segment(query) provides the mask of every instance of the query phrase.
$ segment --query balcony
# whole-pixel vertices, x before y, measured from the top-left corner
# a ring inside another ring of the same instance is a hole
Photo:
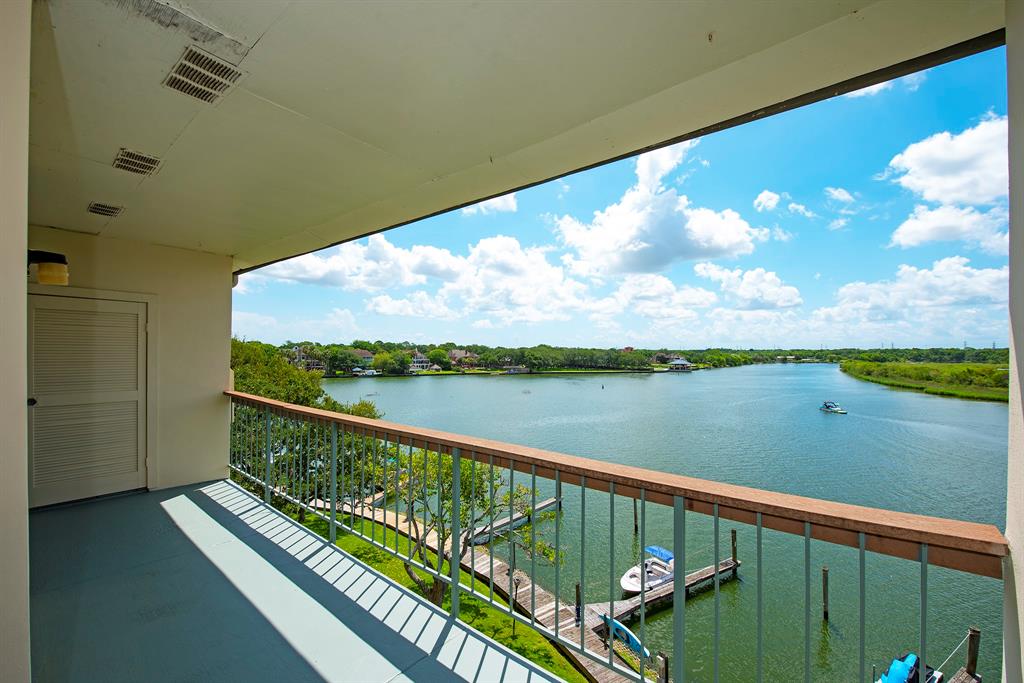
[[[972,681],[977,670],[978,640],[950,632],[947,620],[973,618],[975,611],[929,613],[929,585],[960,582],[987,595],[1002,578],[1008,543],[996,527],[798,497],[639,469],[486,440],[296,406],[237,392],[227,392],[232,401],[231,476],[272,504],[292,514],[318,519],[330,541],[342,533],[356,535],[452,589],[452,614],[466,597],[505,609],[510,617],[551,639],[591,680],[638,680],[655,675],[677,681],[692,679],[811,680],[824,674],[864,682],[872,670],[883,671],[891,659],[910,649],[946,678],[927,676],[927,681]],[[648,523],[656,519],[668,525],[672,555],[671,583],[648,588],[641,572],[640,598],[623,599],[618,578],[636,558],[623,562],[623,545],[648,546]],[[849,582],[832,605],[836,620],[829,622],[827,596],[818,597],[817,571],[811,556],[833,558]],[[523,511],[494,502],[515,489],[528,513],[552,495],[558,510],[520,535],[504,532]],[[723,586],[739,575],[751,606],[741,632],[723,597]],[[898,583],[906,601],[881,605],[870,587],[877,578]],[[672,607],[671,628],[664,619],[658,624],[660,645],[647,629],[656,609]],[[691,597],[703,603],[704,620],[688,624]],[[694,546],[707,551],[704,568],[694,572]],[[621,518],[633,503],[634,535]],[[610,621],[618,634],[614,648],[606,647]],[[437,562],[417,550],[418,543],[443,557]],[[737,531],[748,559],[737,560]],[[876,633],[893,634],[881,643]]]
[[[30,516],[32,665],[35,681],[156,681],[163,680],[394,681],[411,680],[552,681],[557,679],[367,567],[231,482],[222,481],[141,494],[127,495],[33,512]]]

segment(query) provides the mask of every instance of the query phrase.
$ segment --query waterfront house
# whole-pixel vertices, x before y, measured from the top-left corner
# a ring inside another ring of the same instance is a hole
[[[472,352],[461,349],[453,349],[447,354],[452,363],[459,366],[472,367],[476,365],[479,359],[478,355]]]
[[[684,358],[676,358],[668,363],[668,367],[670,371],[683,372],[688,372],[694,370],[694,365]]]
[[[353,354],[357,356],[366,364],[372,363],[374,357],[373,353],[364,349],[356,348],[351,349]]]
[[[410,370],[415,371],[420,371],[427,370],[430,366],[430,362],[426,355],[422,354],[419,350],[415,350],[411,357]]]
[[[638,500],[678,523],[671,538],[682,539],[688,520],[730,519],[750,534],[790,535],[771,556],[773,570],[791,572],[802,588],[767,600],[765,619],[810,624],[811,599],[790,606],[789,594],[811,596],[811,543],[847,546],[872,572],[883,559],[909,600],[899,613],[911,629],[927,622],[928,568],[939,566],[947,583],[967,574],[988,577],[1002,588],[1003,680],[1021,683],[1024,574],[1024,413],[1019,362],[1011,366],[1006,528],[880,510],[685,477],[419,427],[333,414],[232,391],[230,364],[232,288],[252,270],[608,162],[871,86],[1005,44],[1009,101],[1011,341],[1024,337],[1024,4],[1015,0],[885,0],[635,3],[412,3],[6,0],[0,3],[0,439],[0,680],[10,683],[75,680],[555,680],[553,675],[459,620],[460,597],[486,588],[462,585],[455,562],[445,611],[332,545],[337,533],[370,537],[346,522],[362,499],[330,487],[312,502],[281,485],[283,464],[306,452],[332,482],[353,485],[354,434],[375,445],[423,444],[467,462],[494,464],[520,483],[532,476],[587,491],[588,511]],[[593,680],[637,680],[640,676],[609,656],[595,630],[555,627],[573,623],[572,606],[552,604],[532,615],[525,592],[511,618],[551,639]],[[799,678],[819,639],[817,624],[797,630],[805,660],[770,637],[748,644],[751,678],[765,660],[784,658]],[[593,568],[612,548],[598,514],[579,539]],[[843,626],[844,647],[859,648],[861,671],[835,671],[834,678],[866,680],[863,629]],[[277,509],[283,499],[319,517],[324,535],[317,535]],[[710,646],[686,653],[704,674],[715,669]],[[50,268],[25,273],[28,250],[51,254]],[[694,623],[662,621],[679,647]],[[704,621],[698,636],[716,644],[723,631]],[[375,554],[402,557],[377,536]],[[672,658],[673,680],[683,679],[683,657]],[[292,441],[296,423],[317,440]],[[874,608],[867,615],[868,634],[882,623]],[[455,486],[450,506],[463,511],[463,496]],[[365,368],[374,354],[356,350]],[[761,589],[752,571],[743,584]]]

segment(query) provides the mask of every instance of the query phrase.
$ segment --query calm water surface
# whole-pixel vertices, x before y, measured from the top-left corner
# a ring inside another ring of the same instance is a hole
[[[324,383],[329,394],[342,401],[371,400],[393,421],[517,443],[612,462],[830,500],[994,524],[1004,529],[1006,489],[1007,406],[903,392],[849,378],[832,365],[767,365],[680,374],[549,376],[458,376],[329,380]],[[858,658],[858,573],[857,550],[812,542],[812,664],[814,680],[856,680]],[[1001,582],[930,566],[928,592],[928,660],[933,666],[942,662],[972,624],[982,628],[980,669],[986,678],[1000,679]],[[802,678],[804,655],[804,581],[803,538],[765,530],[763,543],[765,681]],[[869,554],[867,560],[867,661],[884,669],[891,657],[919,647],[919,565]],[[756,642],[756,565],[754,528],[724,520],[720,521],[721,557],[728,555],[730,528],[739,530],[740,581],[721,585],[719,671],[722,680],[752,680]],[[608,600],[610,576],[615,580],[640,557],[628,498],[615,499],[613,537],[608,494],[586,492],[585,601]],[[714,598],[712,591],[688,600],[686,614],[686,663],[691,680],[713,679]],[[563,557],[558,591],[571,604],[580,573],[580,492],[567,485],[561,525]],[[686,518],[688,571],[713,563],[714,536],[710,518],[690,512]],[[654,504],[646,505],[646,542],[672,547],[671,510]],[[651,649],[672,652],[672,614],[667,610],[647,619],[646,638]],[[830,567],[830,622],[821,622],[821,565]],[[844,416],[821,413],[816,407],[825,399],[836,400],[850,412]],[[554,569],[537,562],[541,584],[555,589]],[[548,522],[537,536],[554,541],[554,522]],[[552,484],[538,480],[539,496],[553,495]],[[963,660],[960,652],[945,669],[954,670]]]

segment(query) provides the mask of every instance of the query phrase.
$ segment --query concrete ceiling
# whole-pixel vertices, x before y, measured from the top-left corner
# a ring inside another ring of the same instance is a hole
[[[31,223],[234,256],[237,270],[296,255],[593,165],[991,32],[1003,26],[1003,0],[817,0],[644,2],[350,2],[174,0],[51,0],[34,3],[30,159],[30,219]],[[219,102],[209,105],[163,86],[163,78],[191,44],[240,67],[243,80]],[[157,174],[143,178],[111,167],[121,147],[157,156],[164,161]],[[85,212],[92,200],[126,207],[114,220]]]

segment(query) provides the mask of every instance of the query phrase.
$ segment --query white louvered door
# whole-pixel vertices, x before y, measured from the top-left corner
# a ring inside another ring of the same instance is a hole
[[[52,296],[30,295],[28,304],[29,432],[29,503],[33,507],[146,487],[146,303]]]

